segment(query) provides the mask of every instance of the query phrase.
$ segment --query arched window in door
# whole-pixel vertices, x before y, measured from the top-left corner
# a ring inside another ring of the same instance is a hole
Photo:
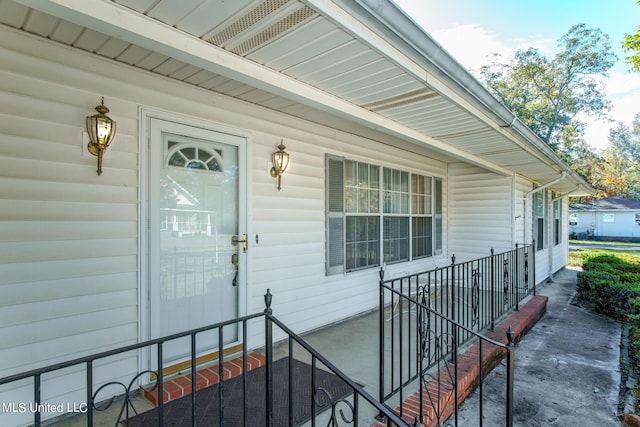
[[[182,167],[200,170],[207,170],[213,172],[222,172],[222,161],[221,152],[209,147],[182,143],[170,143],[169,150],[167,156],[167,166]]]

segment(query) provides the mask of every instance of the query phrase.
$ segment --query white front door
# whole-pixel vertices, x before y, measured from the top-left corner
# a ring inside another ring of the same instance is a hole
[[[239,202],[242,191],[240,175],[244,170],[242,157],[247,139],[202,127],[183,124],[156,118],[149,118],[149,171],[148,193],[149,197],[148,264],[149,322],[150,338],[156,338],[236,318],[239,313],[239,297],[244,259],[242,245],[233,244],[231,239],[245,232],[245,216]],[[185,339],[169,343],[163,347],[163,362],[167,365],[190,357],[190,341]],[[198,335],[198,354],[220,349],[218,331]],[[238,328],[225,328],[222,346],[239,341]]]

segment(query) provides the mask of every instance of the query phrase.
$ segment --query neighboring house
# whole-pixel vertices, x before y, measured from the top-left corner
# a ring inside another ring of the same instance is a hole
[[[569,209],[569,232],[571,238],[582,239],[611,240],[619,240],[640,241],[640,200],[630,199],[619,197],[611,197],[580,204],[571,205]]]
[[[567,196],[591,194],[589,186],[430,37],[388,0],[202,0],[196,1],[150,0],[1,0],[0,5],[0,285],[0,377],[80,356],[263,310],[263,293],[272,290],[274,313],[298,332],[306,332],[376,307],[379,266],[385,266],[388,276],[427,270],[434,266],[481,257],[536,240],[536,278],[541,282],[565,265],[567,258]],[[102,98],[118,128],[98,176],[96,158],[88,153],[84,122]],[[273,153],[282,142],[291,156],[279,190],[270,172]],[[146,357],[133,356],[115,361],[110,372],[123,377],[150,366]],[[54,397],[49,386],[45,399],[69,401],[78,395],[71,375],[64,376]],[[0,389],[0,400],[29,398],[32,388]],[[165,351],[168,364],[185,356],[178,347]],[[250,342],[258,344],[264,329],[249,328]],[[227,344],[235,342],[238,331],[227,335]]]

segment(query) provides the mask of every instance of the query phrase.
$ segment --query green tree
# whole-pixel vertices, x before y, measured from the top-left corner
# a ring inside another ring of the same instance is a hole
[[[605,191],[607,196],[619,196],[631,198],[640,198],[640,113],[635,116],[631,124],[627,126],[621,122],[614,128],[610,130],[609,138],[610,146],[604,151],[605,161],[603,167],[603,182],[608,186]]]
[[[560,158],[572,168],[576,172],[588,181],[592,181],[593,177],[601,175],[601,166],[604,160],[601,154],[595,150],[589,145],[580,132],[570,126],[566,126],[559,137],[560,141],[559,147],[556,151]]]
[[[638,26],[636,30],[635,34],[625,34],[623,39],[623,43],[622,45],[625,52],[631,55],[626,58],[626,62],[631,66],[631,70],[636,72],[640,72],[640,26]],[[640,5],[640,0],[638,0],[636,4]]]
[[[580,136],[584,131],[584,124],[578,119],[579,113],[606,119],[611,106],[604,93],[602,77],[606,77],[617,59],[611,48],[609,37],[598,29],[588,29],[583,23],[572,27],[559,41],[560,52],[549,60],[536,49],[519,50],[508,63],[500,62],[498,54],[489,65],[480,68],[480,78],[494,94],[544,141],[557,151],[570,151],[570,147],[564,147],[568,140],[564,136],[568,130]]]

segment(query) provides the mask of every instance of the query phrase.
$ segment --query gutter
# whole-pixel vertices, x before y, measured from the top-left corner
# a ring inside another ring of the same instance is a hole
[[[486,114],[494,120],[502,130],[510,130],[511,139],[524,150],[539,158],[550,167],[555,169],[559,172],[567,170],[567,166],[544,141],[543,141],[510,110],[506,107],[494,96],[438,43],[390,0],[338,0],[344,4],[354,2],[380,22],[390,31],[412,48],[436,75],[445,78],[468,94],[467,101],[474,103]],[[573,181],[579,183],[585,191],[593,192],[589,185],[575,172],[569,171],[570,177]]]
[[[559,200],[564,198],[568,196],[574,192],[579,190],[581,189],[581,185],[579,183],[578,186],[572,190],[569,191],[551,200],[552,203]]]
[[[537,187],[525,194],[524,197],[525,199],[529,196],[547,188],[559,182],[560,181],[565,179],[567,175],[567,171],[562,171],[561,176],[539,187]],[[582,188],[579,184],[577,188]],[[575,189],[570,192],[577,190]]]

